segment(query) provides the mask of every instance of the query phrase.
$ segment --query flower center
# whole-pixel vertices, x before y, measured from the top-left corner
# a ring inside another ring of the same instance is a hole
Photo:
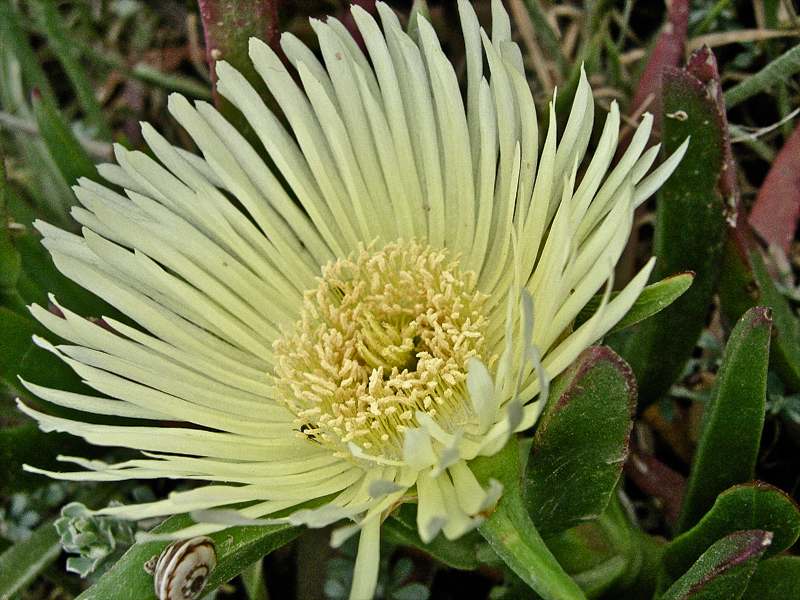
[[[342,456],[350,456],[351,442],[371,456],[388,459],[402,459],[403,432],[409,427],[417,427],[416,412],[428,413],[445,431],[451,432],[474,416],[466,385],[467,363],[472,356],[480,359],[484,350],[487,321],[482,312],[487,296],[476,290],[476,276],[472,271],[460,272],[457,259],[448,261],[447,253],[412,241],[397,240],[376,251],[372,245],[324,267],[317,288],[306,292],[300,320],[274,344],[276,355],[275,397],[295,414],[299,435],[329,446]]]

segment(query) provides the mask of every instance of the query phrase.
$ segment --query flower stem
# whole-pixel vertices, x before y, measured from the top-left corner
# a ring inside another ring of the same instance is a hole
[[[521,505],[507,496],[502,499],[497,508],[479,528],[480,532],[505,563],[526,583],[535,591],[546,600],[586,600],[586,597],[578,586],[562,568],[548,549]]]
[[[512,437],[504,449],[494,457],[478,459],[472,463],[474,471],[487,471],[503,483],[505,494],[495,509],[479,527],[479,531],[504,562],[527,584],[545,600],[586,600],[585,594],[561,566],[545,544],[525,510],[520,491],[520,471],[516,438]]]

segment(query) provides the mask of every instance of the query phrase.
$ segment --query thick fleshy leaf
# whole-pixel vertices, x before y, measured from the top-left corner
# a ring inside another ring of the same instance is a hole
[[[694,273],[685,273],[669,277],[645,287],[627,314],[614,326],[607,332],[610,334],[637,323],[659,312],[668,306],[685,292],[691,285],[694,278]],[[590,318],[601,304],[603,298],[603,294],[598,294],[590,300],[576,317],[574,328],[578,327]],[[612,292],[611,299],[615,298],[619,292]]]
[[[758,565],[749,582],[747,589],[742,597],[743,600],[800,600],[800,556],[781,556],[762,561]]]
[[[688,569],[693,562],[717,540],[735,531],[758,529],[773,533],[772,543],[765,557],[769,557],[789,548],[797,540],[800,533],[800,512],[797,506],[787,494],[772,486],[762,483],[739,485],[720,494],[712,508],[696,526],[673,540],[665,549],[663,562],[666,574],[673,579],[678,577]]]
[[[613,351],[605,347],[592,347],[583,352],[571,367],[555,380],[550,396],[553,400],[546,408],[540,419],[523,478],[523,496],[526,508],[538,530],[545,538],[600,515],[605,509],[621,474],[622,465],[628,453],[629,436],[635,411],[635,384],[630,369]]]
[[[664,75],[662,142],[665,149],[670,153],[690,135],[691,139],[686,155],[664,187],[658,205],[655,246],[658,261],[653,277],[657,279],[692,270],[696,275],[692,287],[670,306],[642,324],[629,341],[624,356],[632,368],[638,382],[640,407],[645,408],[663,395],[679,376],[704,327],[712,301],[725,238],[726,206],[719,187],[726,158],[727,124],[713,91],[720,86],[718,76],[709,78],[707,72],[695,73],[685,70],[668,69]],[[714,57],[708,52],[701,62],[716,75]],[[689,64],[696,65],[698,61],[696,56]]]
[[[303,528],[287,525],[233,527],[209,536],[216,542],[217,564],[209,579],[205,590],[210,591],[230,580],[260,558],[291,540],[301,533]],[[154,599],[153,577],[144,571],[143,565],[151,557],[159,554],[170,542],[141,542],[134,545],[111,570],[80,596],[77,600],[143,600]],[[177,531],[191,525],[192,521],[186,516],[177,516],[169,519],[152,531],[161,534]]]
[[[59,536],[53,525],[54,519],[50,519],[39,525],[28,538],[12,546],[0,554],[0,598],[12,598],[18,594],[60,556],[61,550]]]
[[[520,578],[545,600],[585,600],[586,596],[565,571],[547,547],[524,508],[519,485],[520,477],[519,451],[516,437],[512,437],[502,451],[492,457],[477,457],[470,465],[482,485],[488,485],[489,478],[498,479],[503,485],[503,496],[496,507],[479,527],[479,531],[494,550],[513,571]]]
[[[215,65],[217,61],[223,60],[235,67],[253,84],[257,84],[259,79],[248,56],[249,38],[254,37],[267,42],[276,49],[280,32],[278,18],[278,0],[259,0],[255,2],[244,0],[199,0],[199,8],[205,34],[207,56],[215,87],[215,96],[217,104],[225,116],[230,118],[236,115],[231,106],[216,94],[216,74]],[[238,116],[236,122],[242,119]]]
[[[737,324],[730,336],[721,367],[718,373],[712,398],[708,404],[676,533],[681,533],[694,526],[712,506],[718,494],[735,485],[753,480],[764,420],[771,327],[770,309],[756,307],[747,312]]]
[[[748,530],[731,533],[712,545],[687,572],[662,596],[660,600],[736,600],[742,596],[759,560],[769,546],[772,537],[770,533],[762,530]]]

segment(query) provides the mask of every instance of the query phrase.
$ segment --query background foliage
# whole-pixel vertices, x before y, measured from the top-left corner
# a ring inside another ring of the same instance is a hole
[[[624,284],[653,253],[659,256],[657,281],[602,348],[591,348],[553,384],[552,400],[536,431],[485,468],[521,484],[522,512],[489,518],[481,531],[454,542],[421,543],[414,528],[415,506],[406,503],[388,519],[379,594],[393,600],[516,598],[800,599],[798,484],[800,480],[800,307],[798,223],[800,216],[800,45],[800,19],[788,0],[672,0],[668,6],[645,0],[508,0],[542,120],[554,89],[559,88],[556,118],[564,118],[584,63],[601,108],[616,100],[629,117],[625,137],[644,110],[654,113],[658,125],[654,138],[670,150],[692,135],[689,153],[657,199],[642,208],[617,277]],[[32,345],[31,334],[50,336],[27,313],[28,303],[48,304],[49,291],[81,315],[124,317],[57,273],[31,224],[37,217],[73,231],[71,186],[78,177],[97,178],[94,163],[111,160],[113,143],[144,150],[138,122],[147,119],[173,143],[194,150],[191,140],[166,114],[166,96],[176,91],[196,100],[216,101],[208,57],[223,58],[248,73],[243,40],[255,34],[275,46],[280,31],[291,31],[313,48],[315,43],[307,18],[334,15],[351,28],[347,4],[339,0],[202,0],[195,2],[127,0],[0,0],[0,327],[0,598],[150,598],[152,582],[140,566],[165,543],[136,544],[107,576],[102,574],[132,542],[133,531],[89,517],[73,505],[55,527],[61,507],[76,501],[90,507],[162,497],[181,482],[84,486],[57,484],[20,470],[23,463],[52,468],[59,453],[94,457],[101,451],[71,437],[42,433],[15,409],[14,397],[27,394],[17,378],[77,391],[83,384],[61,362]],[[219,597],[293,599],[344,598],[352,576],[353,548],[328,549],[326,532],[274,527],[235,529],[216,536],[220,560],[208,590]],[[455,66],[464,65],[455,1],[422,3],[390,2],[413,27],[414,11],[428,14]],[[505,570],[501,516],[527,532],[529,546],[542,551]],[[572,577],[567,583],[542,581],[530,567],[547,554]],[[85,579],[66,571],[62,545],[85,556],[70,563]],[[489,24],[489,1],[474,1],[483,24]],[[157,527],[167,531],[184,525],[185,517],[175,517]],[[232,106],[218,106],[230,120],[244,126]],[[631,328],[678,297],[670,307]]]

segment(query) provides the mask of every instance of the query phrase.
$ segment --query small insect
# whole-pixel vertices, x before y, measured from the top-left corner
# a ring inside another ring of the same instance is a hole
[[[165,548],[161,554],[150,559],[144,564],[144,570],[153,575],[155,592],[159,600],[194,600],[199,597],[206,583],[208,577],[216,564],[216,551],[214,541],[207,536],[200,536],[189,539],[176,541]]]
[[[307,433],[313,429],[313,427],[307,424],[302,424],[299,429],[294,429],[297,431],[306,439],[315,443],[319,444],[321,443],[317,438],[316,440],[316,435],[312,433]]]

